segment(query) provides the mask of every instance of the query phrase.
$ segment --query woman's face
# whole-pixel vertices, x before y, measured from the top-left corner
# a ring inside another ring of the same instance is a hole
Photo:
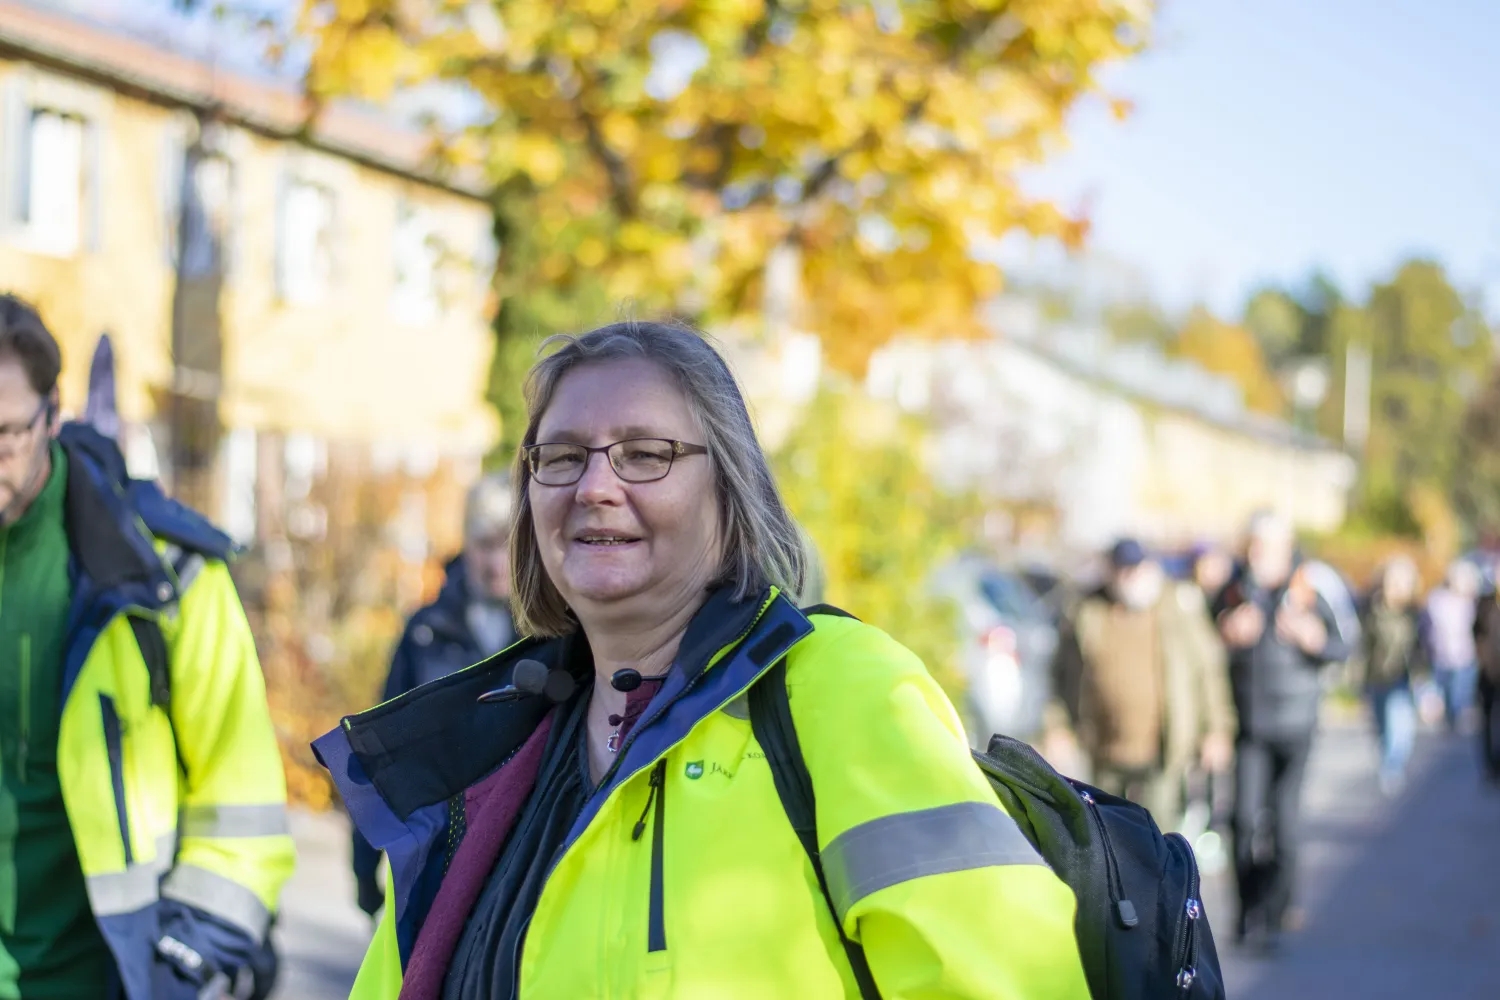
[[[539,550],[549,579],[586,626],[591,618],[630,616],[647,625],[699,604],[721,565],[721,531],[710,455],[676,456],[666,477],[649,483],[626,483],[616,473],[604,453],[591,454],[580,481],[565,487],[528,483]],[[597,448],[633,438],[658,438],[700,445],[706,443],[688,402],[665,369],[643,358],[583,364],[563,376],[538,426],[537,443],[568,442]]]

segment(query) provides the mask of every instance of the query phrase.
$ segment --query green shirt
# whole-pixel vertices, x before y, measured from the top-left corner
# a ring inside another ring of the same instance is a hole
[[[44,1000],[104,996],[113,961],[91,912],[74,840],[63,802],[56,763],[68,611],[70,604],[69,547],[64,518],[67,461],[59,445],[52,445],[53,472],[38,497],[15,524],[0,529],[0,1000]]]

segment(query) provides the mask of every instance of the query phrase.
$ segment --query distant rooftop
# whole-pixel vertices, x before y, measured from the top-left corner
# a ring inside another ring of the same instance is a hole
[[[322,109],[308,135],[303,134],[312,107],[294,77],[278,76],[256,60],[251,44],[224,44],[223,35],[160,11],[152,12],[152,4],[136,0],[129,5],[95,5],[66,0],[69,11],[60,11],[56,2],[43,4],[19,0],[0,0],[0,55],[29,60],[163,104],[197,110],[214,110],[224,118],[265,135],[305,141],[311,146],[409,178],[477,198],[486,197],[482,178],[468,173],[442,173],[436,169],[431,137],[420,129],[373,109],[350,102],[336,102]]]
[[[1230,378],[1208,371],[1190,361],[1168,357],[1157,346],[1145,344],[1116,344],[1103,324],[1054,321],[1046,317],[1036,299],[1023,295],[1005,295],[987,304],[983,313],[986,325],[996,334],[1079,375],[1133,397],[1171,409],[1194,414],[1216,424],[1265,437],[1313,447],[1337,447],[1331,443],[1296,429],[1290,423],[1247,409],[1241,388]]]

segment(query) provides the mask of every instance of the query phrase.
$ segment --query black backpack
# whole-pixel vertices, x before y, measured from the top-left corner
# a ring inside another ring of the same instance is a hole
[[[1225,1000],[1225,990],[1213,938],[1201,898],[1199,874],[1192,848],[1181,834],[1162,835],[1146,809],[1060,775],[1028,745],[1007,737],[994,735],[986,752],[972,754],[1005,808],[1054,872],[1072,889],[1078,902],[1075,929],[1083,967],[1093,1000]],[[782,659],[751,689],[749,696],[752,730],[770,765],[778,795],[827,898],[828,890],[818,850],[814,793],[793,724],[786,688],[786,665]],[[834,919],[864,1000],[877,1000],[880,996],[860,945],[848,940],[835,913]]]

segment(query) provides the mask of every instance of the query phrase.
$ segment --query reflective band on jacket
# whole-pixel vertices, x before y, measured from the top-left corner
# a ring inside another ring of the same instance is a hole
[[[285,807],[278,803],[254,805],[208,805],[190,806],[182,810],[179,821],[179,833],[184,837],[225,838],[254,837],[284,835],[290,833]]]
[[[86,876],[85,882],[91,908],[96,916],[111,916],[132,913],[151,905],[159,898],[162,876],[171,868],[175,851],[175,835],[169,832],[156,840],[156,854],[153,859],[130,865],[123,871]]]
[[[269,925],[270,915],[266,907],[251,890],[223,876],[196,866],[180,864],[168,874],[161,887],[161,895],[195,907],[247,931],[256,942],[262,941]]]
[[[882,889],[922,877],[992,866],[1046,864],[1012,818],[996,804],[976,802],[960,802],[940,807],[884,816],[848,830],[834,839],[821,854],[829,889],[840,920],[862,899]]]

